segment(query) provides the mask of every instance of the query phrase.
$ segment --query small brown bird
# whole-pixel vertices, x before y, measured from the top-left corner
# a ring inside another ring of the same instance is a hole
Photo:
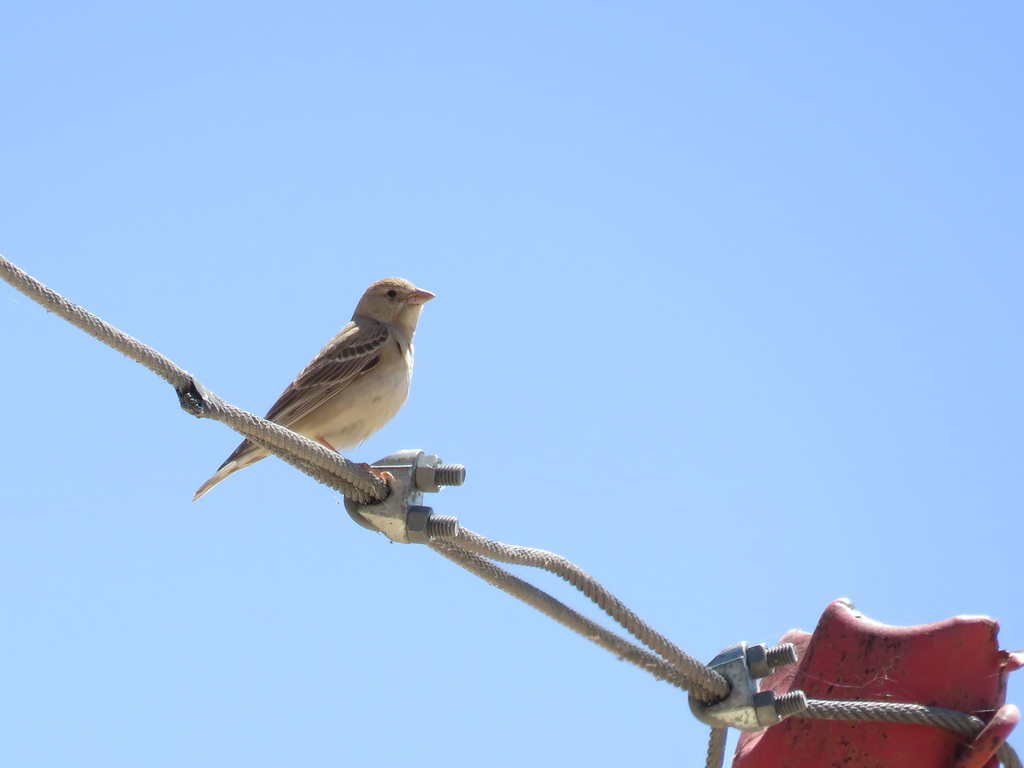
[[[374,434],[396,415],[407,400],[413,366],[413,338],[422,307],[434,294],[417,288],[409,281],[399,278],[385,278],[370,285],[356,307],[351,321],[323,348],[288,387],[266,414],[266,418],[337,451],[351,450]],[[212,476],[195,492],[194,502],[227,476],[271,455],[264,449],[245,439]]]

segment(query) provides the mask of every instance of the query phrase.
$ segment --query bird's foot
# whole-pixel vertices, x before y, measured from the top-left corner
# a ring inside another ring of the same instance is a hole
[[[359,466],[368,471],[375,476],[383,481],[390,486],[394,483],[395,479],[391,473],[385,470],[379,470],[372,466],[366,463],[360,463]]]

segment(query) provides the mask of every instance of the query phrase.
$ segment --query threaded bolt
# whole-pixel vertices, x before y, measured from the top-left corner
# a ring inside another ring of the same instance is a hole
[[[784,643],[766,650],[766,663],[768,667],[773,669],[795,663],[798,658],[797,650],[795,644],[791,643]]]
[[[746,647],[746,659],[750,675],[755,678],[761,678],[769,676],[775,668],[794,663],[797,659],[796,645],[790,643],[786,643],[768,649],[764,644],[751,645]]]
[[[457,517],[433,514],[427,519],[425,532],[429,538],[443,538],[448,539],[455,538],[459,532],[459,522]]]
[[[442,486],[454,486],[461,485],[465,479],[466,470],[464,466],[457,464],[445,464],[441,462],[438,456],[420,453],[414,463],[414,485],[420,492],[437,493]]]
[[[785,718],[803,711],[808,708],[808,703],[807,698],[804,692],[800,690],[796,690],[776,697],[774,707],[776,712],[780,718]]]
[[[438,486],[460,486],[465,482],[466,472],[465,466],[457,464],[441,464],[436,467],[435,474],[435,481]]]

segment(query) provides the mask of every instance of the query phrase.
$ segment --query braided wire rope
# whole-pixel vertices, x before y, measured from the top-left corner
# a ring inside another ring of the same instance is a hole
[[[705,768],[722,768],[724,761],[728,729],[724,727],[714,727],[710,731]]]
[[[938,727],[969,737],[975,737],[985,726],[985,722],[974,715],[938,707],[907,703],[885,702],[843,701],[809,699],[807,709],[791,716],[808,719],[825,719],[829,720],[886,722],[927,725]],[[1008,768],[1021,768],[1021,760],[1011,746],[1003,742],[996,754],[998,760]]]
[[[729,693],[727,681],[654,630],[582,569],[559,555],[539,549],[502,544],[463,528],[456,540],[432,539],[428,546],[469,571],[650,674],[707,701],[718,701]],[[227,425],[320,482],[363,504],[385,499],[389,491],[386,484],[372,473],[313,441],[223,401],[168,358],[53,291],[0,255],[0,276],[13,287],[54,314],[156,373],[177,391],[183,409],[198,418],[209,418]],[[975,736],[986,724],[976,716],[945,709],[905,703],[833,701],[810,699],[806,710],[792,716],[810,719],[877,721],[933,725],[967,736]],[[485,559],[542,568],[566,580],[658,655],[649,652],[602,627],[546,593]],[[706,766],[722,766],[727,728],[713,728],[710,735]],[[1015,751],[1004,742],[995,755],[1006,768],[1023,768]]]
[[[389,492],[385,483],[369,472],[319,444],[225,402],[165,356],[61,296],[0,255],[0,276],[16,289],[71,324],[151,370],[175,388],[183,409],[195,416],[220,421],[322,483],[337,490],[360,504],[383,500]],[[510,592],[622,658],[626,659],[661,679],[712,701],[722,697],[729,691],[725,681],[662,637],[583,571],[570,562],[551,553],[520,547],[506,547],[474,533],[464,539],[468,546],[481,548],[496,559],[510,558],[552,569],[579,589],[646,644],[667,658],[668,662],[632,644],[569,608],[540,590],[468,551],[440,543],[434,548],[456,562]]]
[[[587,618],[550,595],[482,557],[469,551],[448,539],[431,539],[428,545],[431,549],[501,590],[525,603],[612,653],[620,659],[632,663],[655,677],[683,690],[689,690],[692,682],[669,663],[658,656],[634,644]]]
[[[540,568],[559,576],[581,592],[637,639],[667,661],[691,682],[686,688],[705,703],[720,701],[728,695],[729,685],[722,676],[682,650],[644,621],[591,576],[566,558],[544,550],[505,544],[493,541],[462,527],[454,543],[474,553],[497,561]]]
[[[365,469],[333,451],[287,429],[229,404],[202,386],[196,379],[165,356],[65,298],[26,273],[0,255],[0,276],[14,288],[79,329],[151,370],[174,387],[184,410],[198,418],[208,418],[222,423],[260,444],[279,457],[324,484],[363,504],[385,499],[389,491],[386,483]]]

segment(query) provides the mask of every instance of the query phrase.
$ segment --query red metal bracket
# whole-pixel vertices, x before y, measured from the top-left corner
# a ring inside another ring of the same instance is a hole
[[[1024,665],[1024,653],[1010,653],[997,648],[998,622],[983,616],[959,616],[932,624],[909,627],[887,626],[859,614],[848,600],[836,600],[825,610],[813,635],[794,629],[779,641],[796,643],[800,657],[799,664],[781,668],[761,682],[761,690],[773,689],[778,695],[797,688],[813,699],[905,702],[945,708],[975,715],[988,722],[986,728],[972,741],[935,727],[900,723],[846,722],[792,718],[761,732],[741,734],[732,766],[736,768],[824,768],[836,765],[851,768],[916,768],[995,768],[994,756],[1020,718],[1016,706],[1004,705],[1008,673]]]

